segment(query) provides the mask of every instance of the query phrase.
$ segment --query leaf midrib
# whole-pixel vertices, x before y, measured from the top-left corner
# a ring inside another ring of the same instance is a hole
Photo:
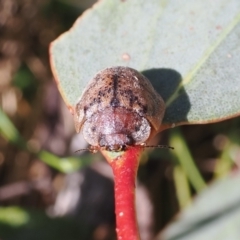
[[[230,23],[223,31],[218,38],[214,43],[214,44],[209,47],[205,52],[193,69],[184,77],[183,76],[183,81],[180,82],[178,86],[174,92],[169,98],[166,102],[166,107],[169,107],[171,104],[173,102],[178,98],[180,90],[185,86],[190,83],[193,78],[193,77],[203,65],[215,50],[225,39],[228,34],[232,31],[239,22],[240,20],[240,12]]]

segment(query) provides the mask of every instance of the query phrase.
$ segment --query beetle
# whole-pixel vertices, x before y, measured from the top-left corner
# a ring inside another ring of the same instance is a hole
[[[140,73],[132,68],[120,66],[106,68],[99,72],[94,76],[85,89],[81,97],[75,106],[74,113],[74,119],[76,131],[79,132],[82,130],[85,140],[91,145],[89,150],[95,152],[101,149],[115,152],[124,151],[130,146],[138,145],[145,146],[148,140],[159,131],[165,110],[165,104],[161,96],[156,92],[148,79]]]

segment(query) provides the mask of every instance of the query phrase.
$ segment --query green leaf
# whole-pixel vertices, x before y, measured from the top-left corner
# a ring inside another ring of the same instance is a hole
[[[67,173],[73,172],[79,170],[79,169],[89,165],[94,161],[93,157],[91,155],[85,156],[81,158],[76,157],[72,157],[60,158],[53,154],[43,150],[39,152],[38,152],[37,156],[44,162],[50,166],[62,172]]]
[[[173,171],[173,176],[175,187],[177,198],[179,205],[180,208],[182,209],[189,205],[191,202],[191,192],[187,176],[184,170],[180,165],[175,165]]]
[[[62,172],[67,173],[75,171],[83,167],[88,165],[93,161],[94,161],[92,157],[88,155],[88,156],[83,158],[73,157],[60,158],[53,154],[43,150],[39,151],[36,151],[33,146],[32,146],[25,141],[20,134],[14,125],[5,113],[0,109],[0,135],[1,135],[8,141],[25,150],[29,151],[29,152],[34,154],[41,160],[50,166]]]
[[[16,227],[21,226],[25,224],[29,221],[29,215],[27,212],[20,208],[15,206],[11,206],[13,207],[0,207],[0,223],[5,223],[3,224],[9,225],[13,227]]]
[[[179,130],[180,129],[174,129],[171,131],[170,140],[170,144],[176,148],[172,151],[173,160],[175,158],[177,163],[181,166],[195,190],[198,192],[202,191],[206,186],[205,182],[197,168],[189,150],[183,136],[182,135]]]
[[[239,206],[240,202],[240,193],[239,189],[240,181],[240,174],[239,173],[232,174],[223,179],[216,181],[207,189],[203,190],[194,201],[193,205],[187,208],[179,215],[177,217],[174,222],[165,229],[156,239],[163,240],[221,240],[240,239],[240,210]]]
[[[27,149],[27,145],[25,141],[23,139],[18,131],[15,127],[14,125],[3,111],[0,108],[0,134],[6,139],[12,143],[13,143],[19,147],[23,149]]]
[[[188,0],[179,1],[175,0],[165,1],[154,0],[150,1],[140,0],[123,1],[115,0],[101,0],[93,8],[85,12],[76,22],[70,31],[62,35],[52,43],[50,48],[52,68],[61,93],[68,107],[72,109],[81,96],[84,89],[89,81],[98,71],[110,66],[128,66],[143,72],[150,80],[156,89],[163,97],[167,106],[164,122],[166,127],[184,124],[205,123],[223,120],[240,114],[240,100],[239,96],[240,88],[239,72],[240,52],[240,0],[215,0],[214,2],[198,0],[194,1]]]

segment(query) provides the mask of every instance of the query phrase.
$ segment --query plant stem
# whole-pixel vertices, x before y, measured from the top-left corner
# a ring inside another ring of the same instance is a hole
[[[142,148],[132,147],[125,152],[115,153],[104,151],[102,152],[111,166],[113,171],[115,184],[115,204],[116,222],[117,226],[116,229],[118,240],[140,240],[136,218],[135,203],[135,183],[139,162],[139,157],[142,151]]]

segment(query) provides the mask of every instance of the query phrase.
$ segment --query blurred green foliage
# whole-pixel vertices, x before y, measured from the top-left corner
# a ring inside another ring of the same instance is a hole
[[[84,228],[84,223],[73,221],[69,219],[65,218],[56,218],[54,219],[50,218],[45,214],[41,212],[32,210],[28,210],[18,207],[13,206],[11,207],[0,208],[0,233],[2,239],[13,240],[20,240],[33,239],[40,240],[47,239],[45,240],[56,239],[63,240],[67,239],[72,240],[76,240],[77,236],[81,236],[81,239],[89,240],[89,228]]]
[[[23,96],[27,101],[31,102],[34,98],[36,94],[38,86],[38,83],[35,78],[33,74],[27,67],[28,66],[22,66],[17,72],[14,76],[12,83],[12,84],[20,90],[23,95]]]

